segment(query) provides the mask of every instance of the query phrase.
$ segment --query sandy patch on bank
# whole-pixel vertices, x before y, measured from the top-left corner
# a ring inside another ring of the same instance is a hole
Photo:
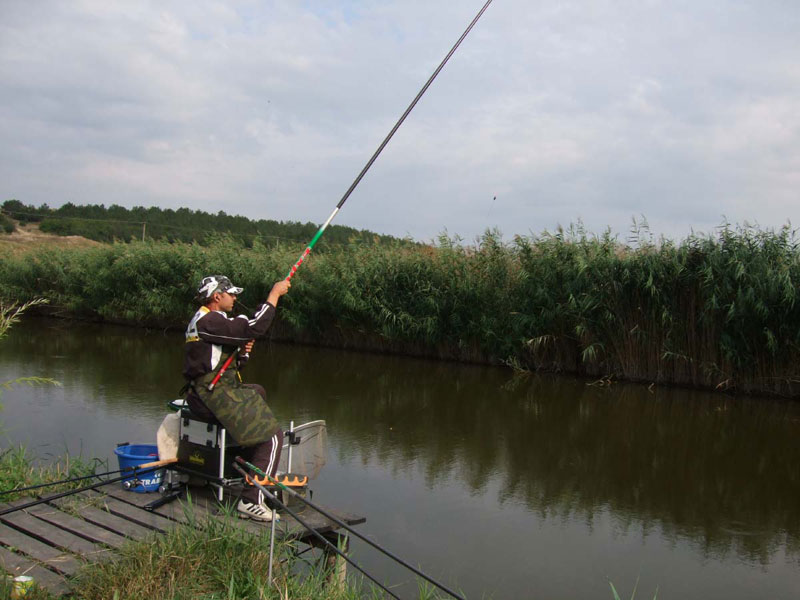
[[[98,246],[103,244],[77,235],[62,236],[41,232],[37,223],[30,223],[25,225],[17,225],[17,230],[10,234],[0,233],[0,251],[3,255],[24,253],[43,246],[63,248]]]

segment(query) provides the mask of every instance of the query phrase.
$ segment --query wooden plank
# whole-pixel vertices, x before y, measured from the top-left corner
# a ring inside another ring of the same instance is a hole
[[[292,507],[292,510],[305,522],[316,531],[323,534],[337,531],[341,529],[340,526],[317,511],[310,507]],[[285,520],[289,529],[286,534],[291,537],[295,537],[304,541],[314,537],[310,532],[297,521],[288,514],[282,514],[281,518]],[[317,505],[324,510],[349,526],[360,524],[365,522],[366,518],[336,511],[325,506]]]
[[[0,525],[0,543],[6,546],[10,546],[36,560],[41,562],[66,575],[74,575],[83,563],[75,557],[40,541],[21,532],[4,525]]]
[[[320,534],[326,534],[334,531],[339,528],[332,522],[317,513],[311,514],[300,514],[299,517],[310,527]],[[281,518],[286,524],[286,529],[285,533],[286,537],[295,538],[304,541],[310,537],[315,537],[306,527],[302,525],[288,514],[282,514]]]
[[[49,505],[43,504],[29,509],[26,511],[43,521],[83,538],[91,542],[102,544],[118,549],[126,543],[126,539],[122,536],[99,527]]]
[[[86,501],[82,503],[66,502],[64,498],[49,503],[63,509],[68,505],[72,511],[73,510],[82,518],[89,522],[106,529],[112,532],[130,539],[139,540],[149,535],[153,531],[151,529],[144,527],[128,519],[110,513],[91,504],[88,499],[81,499]]]
[[[206,518],[214,513],[216,501],[210,502],[207,497],[197,496],[190,491],[188,499],[180,498],[155,509],[151,512],[181,523],[189,523],[186,513],[187,506],[197,520]],[[161,498],[160,494],[142,494],[128,491],[109,486],[98,491],[118,500],[137,507],[143,508],[152,502]]]
[[[169,519],[156,513],[146,511],[129,504],[108,496],[104,496],[100,494],[91,494],[101,502],[101,508],[106,511],[112,514],[126,519],[146,528],[160,532],[166,532],[174,527],[175,521]]]
[[[355,525],[362,524],[366,522],[366,517],[355,515],[351,513],[342,512],[337,510],[330,509],[324,506],[320,506],[325,510],[344,522],[349,525]]]
[[[110,552],[107,548],[66,531],[52,526],[23,511],[3,515],[0,519],[6,524],[51,545],[76,553],[91,561],[101,561],[110,558]]]
[[[188,522],[185,515],[182,498],[152,512],[148,512],[137,507],[143,507],[154,499],[152,494],[139,494],[116,489],[106,496],[109,508],[113,512],[125,513],[133,520],[147,518],[143,515],[152,515],[158,518],[169,518],[169,514],[175,515],[174,524]],[[202,525],[203,520],[209,518],[220,518],[220,507],[214,492],[200,488],[190,490],[190,496],[191,504],[199,524]],[[245,530],[255,535],[269,535],[270,524],[237,518],[237,523]],[[277,526],[278,530],[278,535],[282,537],[281,527],[285,528],[280,521]],[[161,510],[169,507],[168,511]]]
[[[6,572],[14,576],[25,575],[31,576],[39,586],[47,590],[52,594],[58,597],[64,595],[71,590],[63,577],[37,565],[28,559],[16,554],[5,548],[0,548],[0,563]]]

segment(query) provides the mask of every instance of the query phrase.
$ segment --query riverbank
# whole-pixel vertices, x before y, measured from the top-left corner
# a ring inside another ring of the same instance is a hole
[[[235,514],[228,513],[218,518],[176,525],[163,534],[154,532],[140,540],[130,540],[120,547],[114,546],[114,558],[85,565],[66,578],[72,592],[65,597],[77,600],[168,600],[206,598],[246,599],[293,598],[308,600],[353,600],[365,597],[377,597],[376,593],[357,578],[345,581],[332,580],[329,572],[307,559],[298,559],[290,542],[277,543],[273,563],[273,584],[267,581],[270,552],[268,535],[256,535],[240,526]],[[22,447],[5,449],[0,455],[0,491],[26,488],[107,471],[98,461],[64,458],[39,467]],[[85,479],[47,488],[40,488],[2,495],[3,507],[14,499],[47,496],[86,485]],[[52,568],[64,569],[59,561],[39,562],[36,556],[29,558],[19,555],[20,559],[37,564],[29,573],[46,579]],[[68,513],[80,519],[79,502],[68,496],[58,505]],[[37,586],[26,598],[52,600],[56,597]],[[11,584],[4,576],[0,581],[0,598],[9,598]],[[419,598],[436,597],[423,589]],[[81,560],[65,552],[72,564]],[[50,554],[57,554],[59,550],[52,548]]]
[[[335,347],[512,366],[519,369],[553,371],[587,376],[791,397],[800,396],[800,304],[796,301],[800,287],[800,251],[793,232],[724,227],[716,236],[692,236],[680,243],[639,241],[623,246],[610,236],[593,237],[578,229],[502,243],[498,235],[488,233],[472,248],[442,237],[437,247],[379,246],[358,242],[345,247],[320,248],[302,267],[280,309],[272,339]],[[152,242],[65,249],[41,248],[8,258],[0,267],[0,288],[5,301],[45,297],[56,315],[164,328],[181,328],[194,309],[191,298],[196,282],[209,273],[225,273],[246,290],[239,300],[253,308],[302,250],[298,245],[246,249],[224,235],[209,246]]]

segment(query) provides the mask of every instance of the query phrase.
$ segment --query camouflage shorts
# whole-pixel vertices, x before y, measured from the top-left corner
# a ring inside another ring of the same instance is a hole
[[[225,372],[211,393],[206,388],[215,376],[213,372],[195,380],[195,391],[203,402],[221,423],[239,445],[250,446],[267,441],[274,436],[279,427],[277,420],[266,402],[256,390],[242,385],[234,369]]]

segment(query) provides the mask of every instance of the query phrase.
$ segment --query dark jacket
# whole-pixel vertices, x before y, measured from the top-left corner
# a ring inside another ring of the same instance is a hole
[[[186,381],[191,381],[219,368],[222,360],[248,341],[262,337],[266,334],[276,313],[275,307],[267,302],[259,307],[253,318],[242,315],[232,318],[227,317],[224,312],[210,310],[204,306],[197,311],[186,329],[186,341],[183,374]],[[239,366],[247,359],[247,354],[239,354]]]

